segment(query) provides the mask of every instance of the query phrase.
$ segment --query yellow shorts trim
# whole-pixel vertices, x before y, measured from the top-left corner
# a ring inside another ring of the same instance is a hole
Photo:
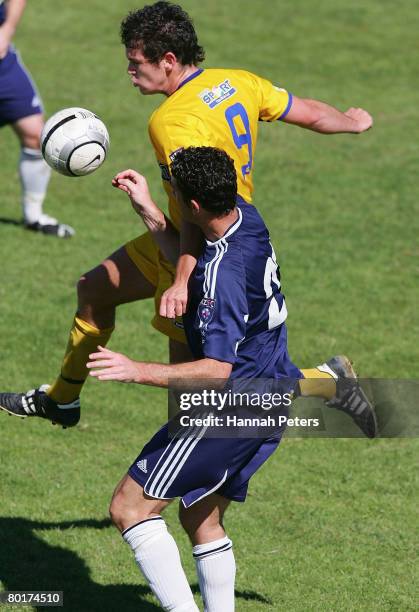
[[[136,266],[150,283],[156,287],[154,299],[155,305],[155,314],[151,322],[155,329],[172,339],[185,344],[187,343],[183,327],[182,317],[179,317],[174,320],[169,319],[159,316],[159,309],[162,294],[173,284],[175,273],[175,268],[163,255],[154,241],[150,233],[147,232],[125,244],[126,252]]]

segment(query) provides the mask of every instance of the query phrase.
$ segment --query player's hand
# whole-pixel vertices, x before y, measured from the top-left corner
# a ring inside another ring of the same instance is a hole
[[[146,179],[139,173],[131,169],[127,169],[117,174],[112,180],[112,185],[117,188],[127,193],[137,214],[141,215],[148,210],[157,208],[151,197]]]
[[[117,381],[126,383],[141,382],[141,364],[132,360],[126,356],[122,354],[114,352],[104,347],[98,346],[98,352],[89,355],[90,360],[86,365],[90,370],[89,375],[103,381]]]
[[[188,294],[187,285],[181,284],[174,284],[164,292],[161,298],[159,312],[160,316],[173,319],[177,316],[182,316],[186,311],[188,299]]]
[[[6,55],[10,44],[12,39],[12,36],[6,25],[2,25],[4,26],[0,26],[0,60],[4,58]]]
[[[370,114],[366,111],[360,108],[349,108],[344,114],[355,122],[355,129],[352,131],[355,133],[360,133],[368,130],[372,127],[373,123],[373,119]]]

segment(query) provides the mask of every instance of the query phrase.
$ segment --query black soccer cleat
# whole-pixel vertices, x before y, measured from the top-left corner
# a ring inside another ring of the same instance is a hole
[[[0,408],[12,415],[23,418],[35,416],[49,420],[54,424],[61,424],[64,428],[76,426],[80,418],[80,402],[79,398],[68,404],[58,404],[45,393],[50,385],[43,385],[37,389],[33,389],[25,393],[0,393]]]
[[[25,228],[29,230],[42,233],[46,235],[54,236],[60,238],[70,238],[75,234],[75,230],[71,226],[61,223],[56,219],[45,214],[42,214],[40,218],[36,222],[32,223],[28,223],[24,222]]]
[[[342,411],[349,415],[365,435],[370,438],[378,437],[379,433],[377,419],[374,408],[370,401],[358,382],[356,374],[349,359],[345,356],[335,356],[317,369],[330,373],[336,380],[336,396],[330,400],[326,402],[327,405]]]

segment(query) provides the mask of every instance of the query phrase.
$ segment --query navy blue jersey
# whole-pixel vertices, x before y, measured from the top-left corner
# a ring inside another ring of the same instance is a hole
[[[287,351],[285,321],[287,313],[284,297],[281,291],[279,270],[274,251],[269,239],[269,233],[260,215],[255,207],[238,198],[237,208],[239,217],[222,238],[214,242],[207,241],[192,278],[189,291],[190,301],[184,320],[187,339],[195,358],[211,358],[233,364],[232,378],[245,378],[285,376],[298,378],[302,375],[289,359]]]

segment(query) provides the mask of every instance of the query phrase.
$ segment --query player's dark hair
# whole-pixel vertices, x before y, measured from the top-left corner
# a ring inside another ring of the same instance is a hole
[[[218,216],[226,214],[235,208],[237,193],[237,177],[233,161],[224,150],[211,147],[189,147],[178,151],[173,160],[170,167],[171,172],[183,197],[188,201],[195,200],[201,204],[203,208]]]
[[[130,12],[126,18],[122,21],[120,30],[122,43],[128,48],[141,48],[144,55],[151,63],[156,63],[169,51],[174,53],[180,63],[184,65],[196,65],[204,60],[205,56],[204,49],[198,43],[197,36],[191,19],[187,13],[178,5],[163,1],[159,1],[152,5],[146,5],[141,9]]]

